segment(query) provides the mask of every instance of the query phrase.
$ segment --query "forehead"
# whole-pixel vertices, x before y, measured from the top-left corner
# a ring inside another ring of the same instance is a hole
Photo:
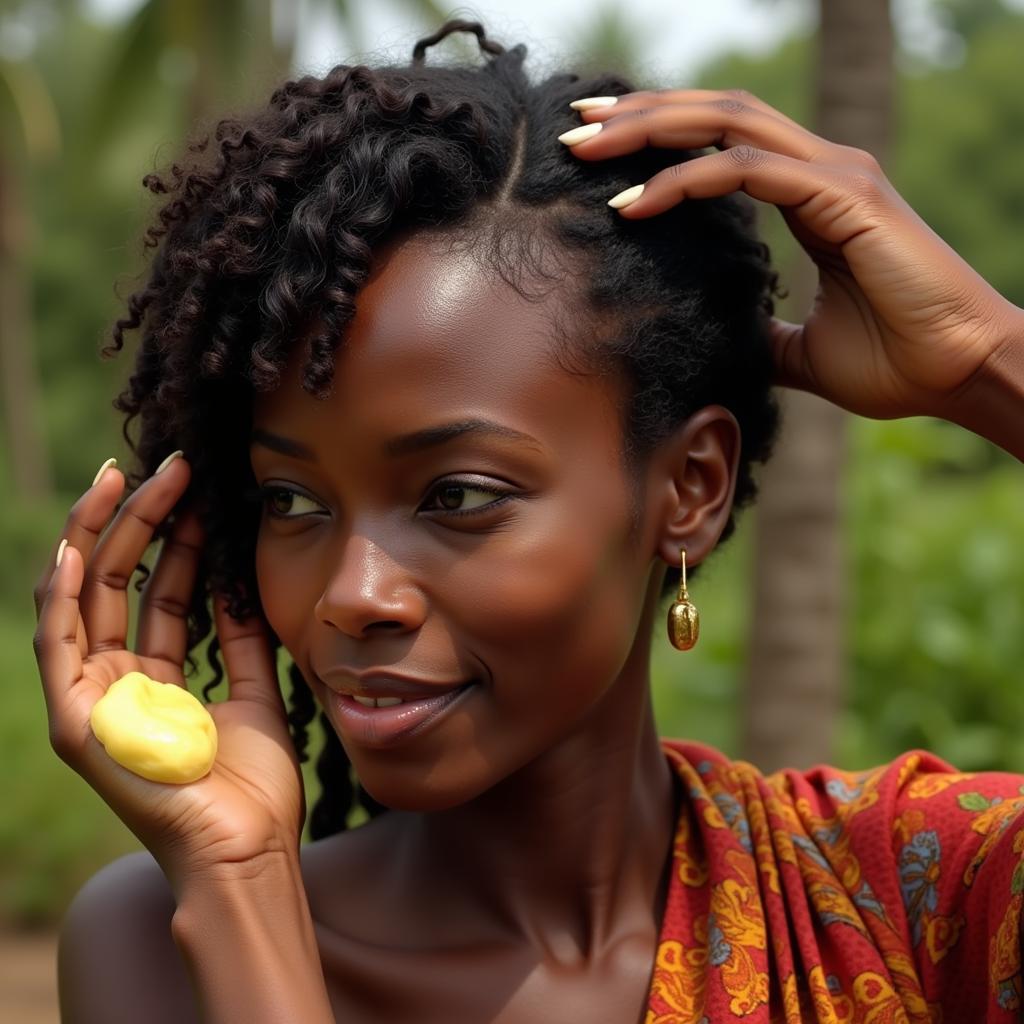
[[[532,433],[539,428],[549,435],[568,435],[600,425],[605,436],[613,428],[617,440],[619,385],[608,378],[567,372],[558,362],[555,314],[573,326],[565,306],[571,293],[557,287],[542,298],[525,298],[466,249],[421,235],[383,247],[370,277],[356,297],[356,313],[335,356],[332,392],[326,401],[318,401],[300,388],[298,375],[309,348],[298,344],[290,356],[281,388],[255,398],[254,418],[257,423],[293,424],[298,431],[327,416],[340,429],[379,436],[397,432],[397,424],[425,426],[476,413]]]

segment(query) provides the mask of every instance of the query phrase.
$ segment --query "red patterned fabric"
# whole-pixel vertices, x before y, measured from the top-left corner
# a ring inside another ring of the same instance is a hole
[[[662,746],[686,793],[675,836],[673,869],[648,1003],[646,1024],[712,1024],[742,1020],[750,1024],[852,1022],[874,1024],[1004,1024],[1021,1019],[1021,913],[1024,889],[1024,776],[1002,773],[959,773],[930,753],[914,751],[871,771],[846,772],[827,767],[765,775],[700,744],[663,739]]]

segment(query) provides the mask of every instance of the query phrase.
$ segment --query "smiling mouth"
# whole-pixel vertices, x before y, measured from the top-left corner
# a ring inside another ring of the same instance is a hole
[[[391,707],[403,704],[410,704],[419,703],[426,700],[433,700],[449,694],[455,695],[474,684],[474,680],[448,690],[439,690],[435,693],[413,697],[400,698],[393,696],[370,697],[355,693],[344,693],[364,707]]]
[[[477,680],[450,681],[442,679],[434,680],[385,671],[371,670],[357,671],[341,666],[316,673],[325,687],[337,694],[349,697],[367,707],[385,707],[431,699],[465,688]]]
[[[373,698],[331,690],[330,703],[343,740],[371,749],[386,749],[417,736],[447,716],[449,710],[463,706],[465,701],[473,699],[467,692],[477,690],[476,679],[460,686],[443,690],[424,697],[402,699],[393,697]]]

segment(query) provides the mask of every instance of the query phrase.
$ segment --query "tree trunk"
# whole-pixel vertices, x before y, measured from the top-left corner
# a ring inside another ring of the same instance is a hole
[[[0,158],[0,385],[2,397],[3,424],[7,439],[12,485],[15,495],[24,499],[42,499],[52,494],[52,478],[47,450],[40,424],[42,419],[32,337],[31,291],[27,266],[27,251],[31,242],[31,226],[27,209],[28,198],[20,185],[18,169]]]
[[[844,473],[846,412],[804,391],[785,391],[782,395],[784,425],[776,453],[761,475],[761,495],[755,511],[755,584],[743,729],[743,756],[769,772],[783,766],[802,768],[832,760],[836,723],[845,692],[845,577],[841,488]],[[893,32],[889,0],[821,0],[814,131],[833,141],[869,150],[884,164],[889,138],[894,87]],[[795,307],[785,314],[792,318],[808,308],[818,280],[812,264],[806,260],[788,276]]]

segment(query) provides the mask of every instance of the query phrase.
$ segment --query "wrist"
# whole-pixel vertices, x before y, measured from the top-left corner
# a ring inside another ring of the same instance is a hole
[[[172,919],[172,934],[187,944],[193,939],[197,930],[206,926],[211,913],[221,914],[225,926],[235,926],[249,922],[258,926],[261,920],[284,908],[292,912],[308,907],[298,856],[269,851],[243,862],[222,862],[194,868],[173,886],[176,906]]]
[[[989,354],[978,368],[950,399],[939,415],[983,437],[1024,461],[1024,310],[1007,303],[1008,312],[1001,326],[999,337]]]
[[[283,852],[268,853],[244,862],[215,864],[189,874],[176,892],[178,906],[172,918],[171,933],[186,965],[204,1019],[211,1024],[241,1020],[258,1024],[283,1021],[333,1022],[313,924],[298,856]]]
[[[259,886],[266,877],[301,877],[300,854],[297,846],[294,850],[275,845],[242,860],[222,860],[189,858],[187,866],[170,873],[165,869],[178,905],[192,897],[205,892],[212,887],[230,894],[237,890]]]

